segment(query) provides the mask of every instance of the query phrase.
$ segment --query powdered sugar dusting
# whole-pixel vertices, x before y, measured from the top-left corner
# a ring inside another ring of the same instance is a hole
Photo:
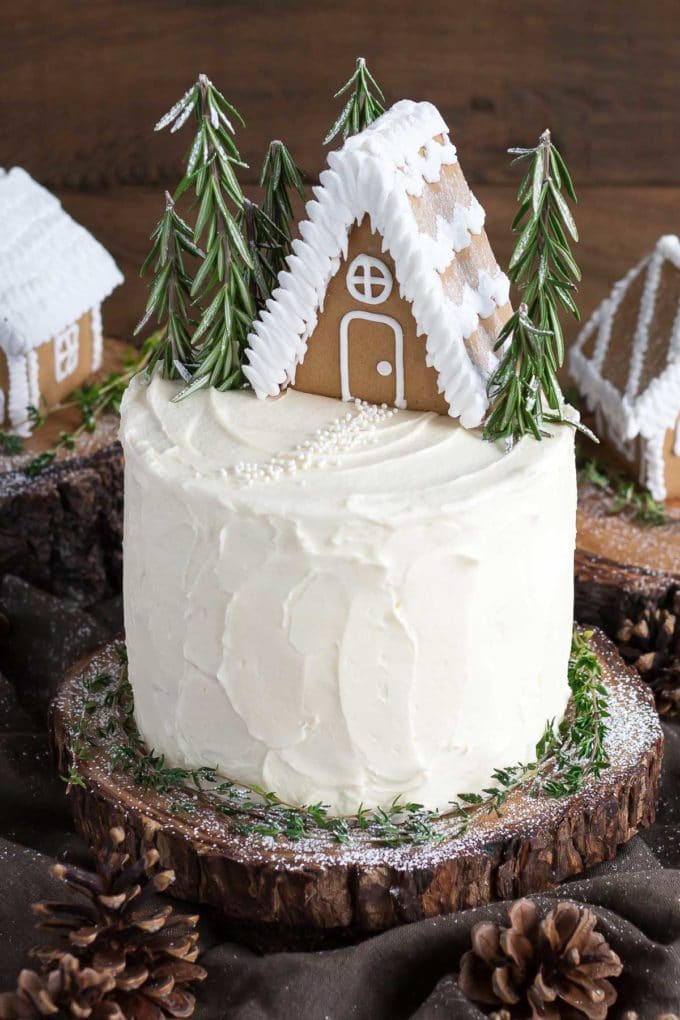
[[[163,825],[183,834],[208,853],[212,850],[248,864],[280,865],[291,871],[340,865],[365,868],[431,869],[442,863],[489,851],[490,847],[511,839],[529,839],[571,818],[574,812],[583,817],[617,786],[619,799],[627,797],[627,785],[639,777],[641,767],[649,770],[657,759],[662,734],[651,696],[638,678],[612,653],[611,646],[599,633],[593,639],[602,664],[602,678],[609,695],[610,721],[605,743],[611,765],[599,779],[591,778],[576,797],[558,799],[511,796],[501,817],[474,817],[465,836],[446,835],[455,830],[456,820],[444,817],[433,824],[436,834],[444,838],[438,843],[392,847],[376,844],[368,832],[352,829],[351,842],[345,846],[335,841],[331,833],[321,830],[293,842],[286,838],[239,831],[239,816],[225,818],[219,814],[220,797],[187,789],[182,791],[183,803],[190,805],[190,812],[172,812],[173,794],[144,793],[126,772],[116,772],[114,782],[121,812],[129,810],[129,800],[143,801],[145,813]],[[93,658],[86,669],[63,689],[56,702],[57,713],[74,723],[83,717],[85,702],[94,698],[86,686],[99,671],[119,676],[121,668],[112,645]],[[105,797],[110,798],[112,746],[122,737],[120,729],[104,738],[81,768],[87,785],[105,791]],[[104,696],[99,697],[95,711],[89,710],[90,727],[102,726]],[[252,792],[234,787],[236,798],[252,799]],[[241,821],[257,821],[254,811],[241,817]],[[618,842],[625,842],[634,832],[624,832]]]

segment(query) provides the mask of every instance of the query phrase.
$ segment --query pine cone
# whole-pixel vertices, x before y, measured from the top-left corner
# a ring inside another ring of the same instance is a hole
[[[112,973],[88,968],[81,969],[78,959],[69,954],[64,954],[56,967],[45,976],[41,976],[28,969],[20,971],[16,992],[0,993],[0,1020],[30,1020],[57,1014],[79,1018],[93,1017],[99,1020],[116,1020],[120,1015],[118,1010],[110,1008],[112,1004],[105,1002],[105,996],[115,988],[115,978]]]
[[[124,841],[124,831],[114,827],[110,832],[108,845],[98,856],[97,872],[90,872],[70,864],[55,864],[50,871],[81,897],[79,901],[61,902],[49,901],[35,904],[33,910],[40,917],[39,928],[61,935],[61,943],[53,947],[41,947],[33,952],[47,965],[74,955],[82,967],[113,976],[114,986],[107,994],[107,1005],[111,1010],[109,1020],[115,1015],[140,1020],[163,1020],[167,1017],[186,1018],[194,1012],[195,998],[186,988],[188,983],[206,978],[206,971],[195,963],[198,953],[197,915],[178,914],[170,904],[151,903],[154,893],[165,891],[174,880],[173,871],[157,871],[159,856],[157,850],[149,850],[135,863],[120,848]]]
[[[459,985],[466,996],[477,1004],[504,1007],[497,1015],[504,1018],[528,1018],[538,1020],[605,1020],[609,1006],[616,1001],[616,991],[608,979],[622,972],[622,962],[596,930],[597,917],[592,911],[571,902],[561,902],[540,922],[536,905],[525,898],[512,904],[508,913],[510,926],[506,928],[491,922],[482,922],[472,929],[472,947],[461,959]]]
[[[633,665],[650,684],[655,694],[660,715],[680,714],[680,586],[672,585],[661,602],[644,601],[631,616],[625,618],[617,629],[616,638],[619,650],[625,661]]]

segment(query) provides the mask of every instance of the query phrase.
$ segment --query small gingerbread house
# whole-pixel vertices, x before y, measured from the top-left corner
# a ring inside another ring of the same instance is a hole
[[[500,329],[511,314],[508,279],[498,268],[483,228],[485,213],[468,188],[443,119],[432,104],[401,101],[328,157],[329,169],[322,174],[285,270],[250,335],[246,374],[258,397],[275,396],[288,385],[307,392],[438,412],[457,417],[466,428],[480,425],[488,406],[486,382],[498,359],[493,350]]]
[[[49,406],[56,404],[101,366],[102,353],[101,303],[123,279],[113,259],[99,243],[64,211],[58,199],[36,182],[20,167],[0,172],[0,426],[27,433],[27,407],[44,401]]]
[[[616,284],[582,331],[570,353],[570,372],[594,415],[597,434],[635,474],[655,499],[680,498],[680,239],[673,234],[660,237],[653,251]]]

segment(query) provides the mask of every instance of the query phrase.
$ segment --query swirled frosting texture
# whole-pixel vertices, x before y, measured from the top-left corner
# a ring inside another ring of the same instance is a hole
[[[126,630],[137,723],[147,743],[175,763],[215,766],[232,779],[265,787],[291,803],[325,802],[338,814],[387,803],[397,794],[442,810],[457,792],[481,790],[494,767],[528,759],[547,719],[562,716],[568,696],[567,665],[571,635],[576,493],[572,430],[563,427],[541,444],[525,439],[508,455],[440,415],[401,411],[341,450],[319,453],[315,432],[356,411],[337,401],[289,390],[280,399],[258,402],[251,392],[202,392],[179,404],[169,402],[176,386],[156,378],[148,387],[134,381],[124,400],[121,431],[126,460],[124,568]],[[242,463],[265,466],[307,442],[299,467],[270,480],[243,481]]]

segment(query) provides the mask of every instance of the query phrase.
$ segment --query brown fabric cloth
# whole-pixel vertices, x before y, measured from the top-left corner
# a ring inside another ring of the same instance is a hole
[[[485,1014],[466,1001],[456,987],[455,972],[473,925],[483,919],[504,919],[505,907],[499,904],[403,927],[349,948],[323,953],[283,953],[262,957],[221,937],[219,922],[205,910],[202,922],[203,963],[210,976],[198,990],[197,1020],[397,1020],[401,1018],[478,1020]],[[39,686],[38,670],[22,665],[22,642],[31,658],[30,617],[23,590],[21,619],[29,630],[14,629],[12,656],[0,656],[12,666],[12,683],[0,675],[0,989],[13,988],[19,968],[28,964],[27,950],[38,941],[29,904],[36,900],[63,892],[46,872],[54,858],[90,862],[88,849],[72,830],[64,784],[56,775],[48,751],[43,711],[46,686]],[[680,1011],[680,726],[665,724],[666,748],[661,805],[657,823],[622,849],[616,861],[592,870],[588,875],[538,899],[545,904],[556,897],[573,899],[595,908],[601,929],[624,963],[624,973],[616,983],[620,999],[609,1015],[614,1020],[635,1009],[643,1020],[654,1020],[662,1012]],[[55,625],[43,640],[41,664],[50,653],[57,662],[63,650],[64,627]]]

